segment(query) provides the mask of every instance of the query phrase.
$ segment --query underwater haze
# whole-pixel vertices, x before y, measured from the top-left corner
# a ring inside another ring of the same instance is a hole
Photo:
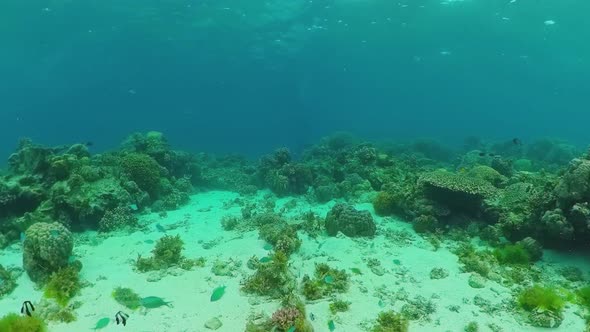
[[[587,18],[590,6],[586,1],[434,0],[325,0],[305,1],[157,0],[77,1],[4,0],[1,5],[0,33],[2,44],[0,59],[1,156],[13,151],[17,138],[25,136],[50,144],[93,141],[98,149],[112,148],[131,131],[154,130],[165,132],[173,143],[190,150],[243,153],[253,155],[284,145],[296,150],[335,130],[353,132],[368,138],[402,138],[431,137],[454,144],[469,135],[492,138],[529,140],[547,135],[586,145],[590,83],[590,22]]]

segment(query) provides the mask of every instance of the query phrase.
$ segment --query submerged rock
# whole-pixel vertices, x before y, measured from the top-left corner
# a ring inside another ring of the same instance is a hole
[[[476,273],[472,273],[469,278],[468,281],[469,286],[473,288],[483,288],[485,287],[486,279],[480,275]]]
[[[204,325],[207,329],[215,330],[219,329],[222,325],[222,322],[216,317],[215,317],[206,321]]]

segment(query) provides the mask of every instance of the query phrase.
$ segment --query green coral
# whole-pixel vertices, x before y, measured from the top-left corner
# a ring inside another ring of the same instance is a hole
[[[532,287],[524,289],[518,296],[518,303],[524,310],[531,311],[538,309],[550,311],[557,314],[561,313],[565,305],[564,299],[552,288],[536,285]]]
[[[324,263],[320,263],[315,266],[314,278],[311,278],[307,275],[303,277],[302,284],[302,292],[306,299],[311,300],[315,300],[337,293],[342,293],[348,290],[349,284],[349,275],[343,270],[333,269]]]
[[[64,306],[78,293],[81,288],[81,284],[79,276],[79,271],[73,266],[69,266],[59,270],[51,276],[45,287],[44,294],[45,297],[55,299],[58,304]]]
[[[288,258],[285,253],[278,251],[271,256],[270,262],[257,264],[257,269],[255,273],[247,278],[243,283],[242,289],[247,293],[271,297],[272,298],[279,298],[287,295],[291,293],[295,287],[295,282],[293,277],[288,270]]]
[[[373,327],[372,326],[371,332],[408,332],[409,324],[408,320],[400,314],[391,310],[389,311],[381,312],[378,316],[377,321]]]
[[[141,297],[131,289],[122,287],[117,287],[112,293],[113,298],[120,304],[132,310],[138,309],[141,305]]]
[[[135,262],[135,266],[138,271],[143,272],[164,269],[174,266],[179,266],[184,269],[189,269],[197,263],[182,256],[182,252],[184,243],[179,235],[174,236],[166,235],[158,240],[152,252],[153,256],[145,258],[139,256]]]
[[[526,265],[531,263],[531,257],[528,251],[520,244],[509,244],[500,248],[494,249],[494,255],[499,263],[503,264],[512,265]]]
[[[342,300],[335,300],[335,301],[329,304],[330,313],[335,314],[339,312],[344,312],[348,311],[350,306],[351,302]]]
[[[151,195],[157,195],[160,184],[160,166],[155,159],[146,154],[138,153],[131,153],[124,156],[121,160],[121,166],[130,179],[136,183],[141,189],[147,192]]]
[[[32,317],[26,316],[20,316],[16,314],[12,313],[2,317],[0,320],[0,331],[5,332],[43,332],[47,331],[46,325],[42,320],[37,317],[33,316]]]
[[[464,330],[466,332],[477,332],[479,331],[479,327],[477,323],[473,321],[468,323]]]

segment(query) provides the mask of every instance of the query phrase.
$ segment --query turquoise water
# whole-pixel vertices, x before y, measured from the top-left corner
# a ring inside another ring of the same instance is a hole
[[[0,5],[0,169],[0,332],[112,330],[191,332],[214,331],[279,332],[344,331],[396,332],[417,331],[590,331],[590,231],[590,157],[588,147],[590,72],[590,4],[573,0],[416,0],[412,1],[358,0],[210,0],[28,1],[4,0]]]
[[[563,138],[584,145],[589,67],[587,4],[580,1],[454,1],[444,4],[439,1],[323,0],[317,1],[136,1],[3,1],[2,28],[3,51],[0,60],[3,119],[0,130],[3,136],[2,156],[13,150],[10,142],[27,135],[55,145],[74,140],[95,142],[97,148],[106,149],[115,145],[132,130],[160,130],[183,147],[200,150],[259,154],[282,145],[296,149],[336,130],[352,131],[365,137],[386,138],[434,137],[455,144],[465,136],[476,135],[495,138],[518,136],[526,139],[547,136]],[[235,142],[247,136],[248,144]]]

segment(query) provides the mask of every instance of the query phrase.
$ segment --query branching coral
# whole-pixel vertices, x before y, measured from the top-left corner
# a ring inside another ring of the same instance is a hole
[[[145,258],[139,256],[136,261],[135,264],[136,269],[141,272],[164,269],[174,266],[178,266],[187,270],[193,267],[196,263],[195,261],[186,258],[182,256],[182,252],[184,243],[183,242],[179,235],[174,236],[166,235],[158,240],[155,247],[152,251],[153,256]]]
[[[288,270],[287,261],[287,256],[281,252],[275,252],[270,258],[269,262],[258,264],[256,272],[244,280],[242,288],[246,293],[267,296],[273,298],[279,298],[291,294],[295,287],[295,281],[293,276]]]
[[[51,275],[47,284],[45,287],[44,295],[48,298],[54,298],[60,306],[65,306],[69,301],[72,298],[78,293],[81,288],[81,283],[79,277],[79,271],[73,266],[70,266],[63,268]]]
[[[324,263],[316,264],[314,277],[304,276],[302,282],[302,291],[307,300],[316,300],[335,293],[342,293],[347,291],[349,286],[349,275],[343,270],[333,269]]]

